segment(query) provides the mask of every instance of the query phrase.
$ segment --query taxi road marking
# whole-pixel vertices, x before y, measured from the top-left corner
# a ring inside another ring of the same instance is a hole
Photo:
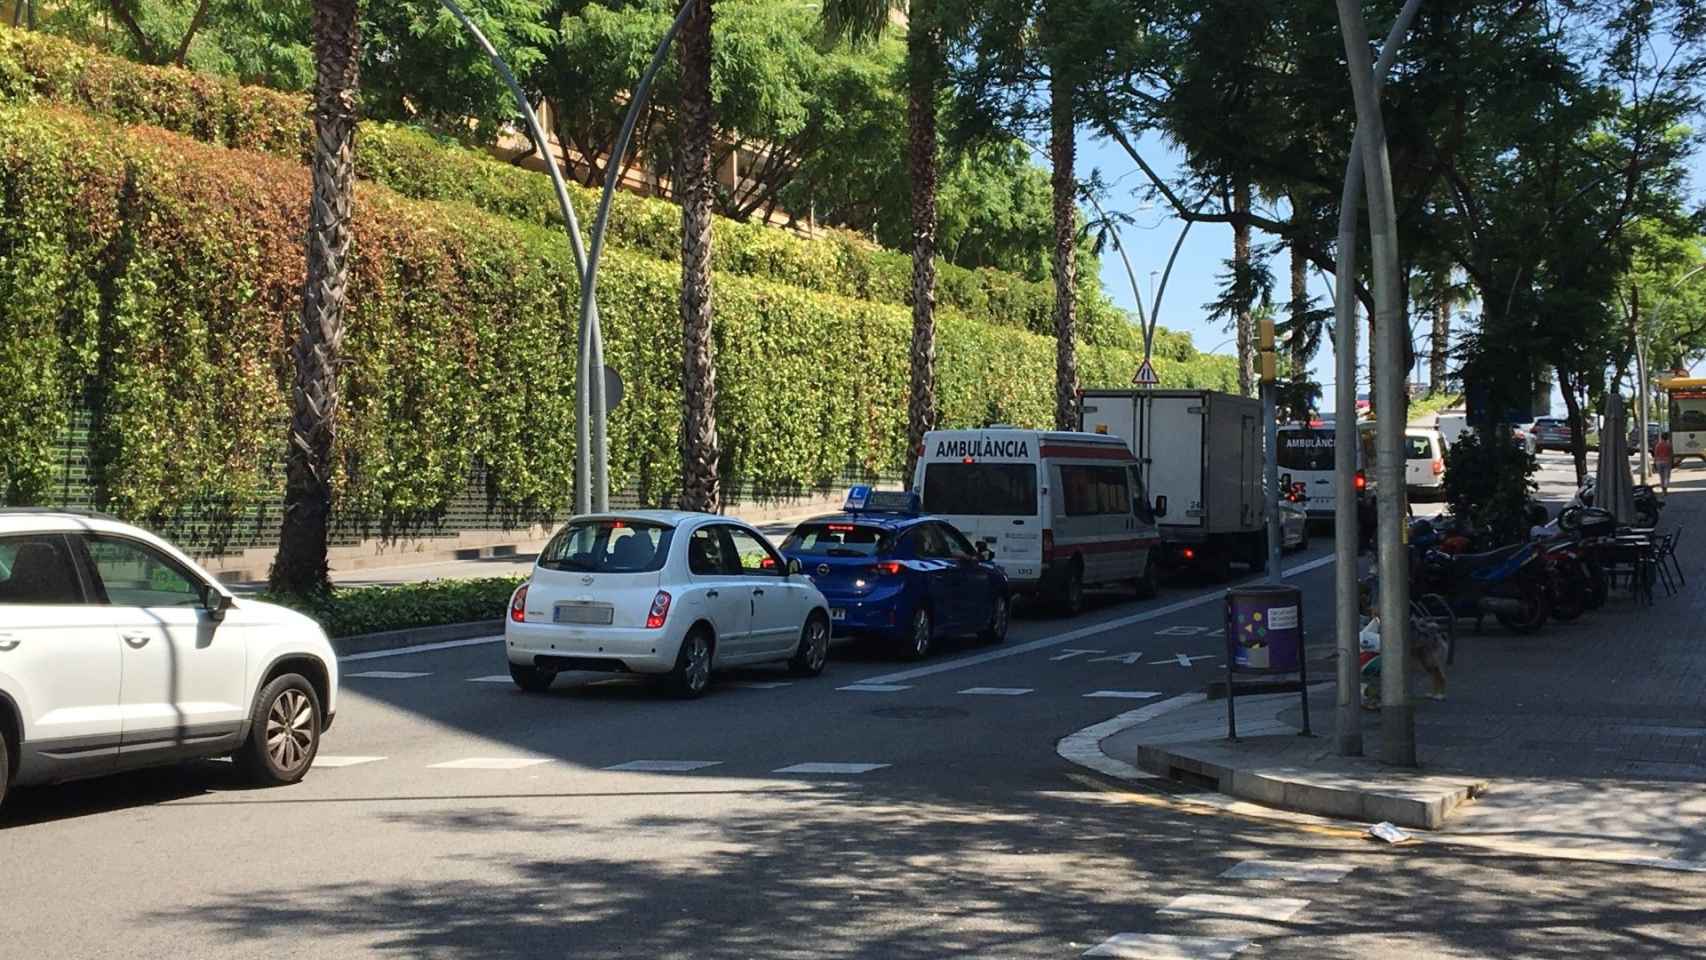
[[[1034,688],[975,687],[957,691],[961,695],[1016,696],[1022,695],[1034,692]]]
[[[1085,698],[1143,699],[1149,699],[1161,696],[1162,692],[1154,691],[1112,690],[1100,690],[1084,694]]]
[[[876,693],[892,693],[911,689],[911,685],[903,685],[872,683],[860,683],[836,688],[841,691]]]
[[[713,766],[719,765],[722,761],[660,760],[636,760],[605,767],[605,771],[622,772],[689,772]]]
[[[886,763],[809,762],[805,762],[777,769],[771,772],[778,774],[861,774],[891,766]]]

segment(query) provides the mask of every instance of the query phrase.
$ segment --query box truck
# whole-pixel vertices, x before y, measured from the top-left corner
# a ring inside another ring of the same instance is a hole
[[[1080,419],[1082,431],[1122,438],[1138,459],[1146,491],[1159,504],[1165,497],[1166,511],[1157,521],[1167,564],[1204,569],[1223,579],[1231,576],[1230,564],[1241,561],[1257,572],[1266,569],[1266,533],[1263,490],[1263,445],[1260,401],[1212,391],[1190,390],[1085,390],[1081,396]]]

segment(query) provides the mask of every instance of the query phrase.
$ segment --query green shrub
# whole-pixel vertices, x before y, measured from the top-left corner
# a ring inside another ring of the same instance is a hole
[[[1537,469],[1537,462],[1522,443],[1511,438],[1507,432],[1485,440],[1474,430],[1462,434],[1446,453],[1446,471],[1444,475],[1444,495],[1456,517],[1467,520],[1474,528],[1491,530],[1498,543],[1518,542],[1526,538],[1528,527],[1527,500],[1538,489],[1533,477]]]
[[[208,146],[151,128],[129,129],[60,108],[11,107],[0,110],[0,493],[12,503],[38,502],[53,468],[49,450],[73,404],[91,408],[96,500],[100,507],[147,521],[190,503],[234,511],[279,496],[266,466],[281,445],[289,376],[287,348],[305,271],[302,223],[310,185],[306,168],[281,158]],[[437,520],[477,466],[484,469],[491,505],[515,520],[549,518],[571,498],[574,424],[572,372],[578,283],[558,234],[457,204],[417,202],[363,181],[359,188],[335,481],[342,516],[364,518],[386,534]],[[904,308],[722,273],[715,284],[718,402],[728,479],[773,491],[833,483],[848,466],[890,474],[902,466],[910,312]],[[627,382],[626,398],[611,419],[612,485],[655,503],[671,500],[679,473],[680,363],[679,266],[627,250],[609,250],[599,281],[608,357]],[[941,311],[938,386],[943,425],[1046,424],[1052,420],[1053,340]],[[1126,384],[1138,359],[1128,350],[1090,344],[1081,349],[1082,381],[1088,386]],[[1229,386],[1230,363],[1159,359],[1156,366],[1167,385]]]
[[[61,38],[0,26],[0,101],[68,104],[127,124],[157,126],[212,144],[270,152],[302,161],[311,142],[306,98],[180,69],[149,67],[103,54]],[[393,124],[369,123],[362,126],[355,156],[359,175],[415,199],[463,202],[506,217],[560,228],[561,220],[549,178],[425,132]],[[777,229],[718,217],[714,222],[713,267],[719,271],[766,279],[835,295],[892,304],[910,304],[912,267],[909,254],[882,249],[849,232],[829,230],[822,239],[810,240]],[[990,269],[969,269],[938,263],[938,304],[974,317],[1043,334],[1052,334],[1053,286]],[[609,243],[670,261],[680,256],[680,210],[673,203],[619,192],[613,199]],[[1092,343],[1120,337],[1131,328],[1122,313],[1101,296],[1094,277],[1084,277],[1080,324]],[[571,198],[584,229],[590,230],[599,192],[571,184]]]
[[[519,576],[464,580],[443,580],[400,585],[339,589],[308,597],[262,594],[258,599],[295,608],[317,620],[332,638],[390,631],[502,619],[514,590],[525,578]]]

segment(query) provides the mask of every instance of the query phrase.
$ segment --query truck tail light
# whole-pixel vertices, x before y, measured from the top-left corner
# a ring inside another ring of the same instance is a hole
[[[513,594],[509,612],[511,621],[518,623],[525,623],[525,604],[530,584],[524,583]]]
[[[672,598],[668,592],[660,590],[655,596],[650,607],[646,623],[646,629],[660,629],[664,626],[671,604]]]
[[[1051,529],[1044,529],[1042,532],[1042,552],[1044,561],[1049,561],[1053,559],[1055,546],[1053,533]]]

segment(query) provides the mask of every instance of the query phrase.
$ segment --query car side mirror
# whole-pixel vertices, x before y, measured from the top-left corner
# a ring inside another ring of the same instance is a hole
[[[988,546],[980,546],[977,554],[981,562],[986,563],[990,563],[994,562],[995,557],[994,553]]]
[[[1158,517],[1166,517],[1168,510],[1168,499],[1166,495],[1160,495],[1155,498],[1153,510],[1154,515]]]
[[[222,621],[233,604],[231,597],[217,590],[209,589],[204,596],[203,606],[210,619],[216,622]]]
[[[803,567],[801,561],[797,558],[790,558],[787,562],[786,567],[787,575],[791,577],[802,573]]]

